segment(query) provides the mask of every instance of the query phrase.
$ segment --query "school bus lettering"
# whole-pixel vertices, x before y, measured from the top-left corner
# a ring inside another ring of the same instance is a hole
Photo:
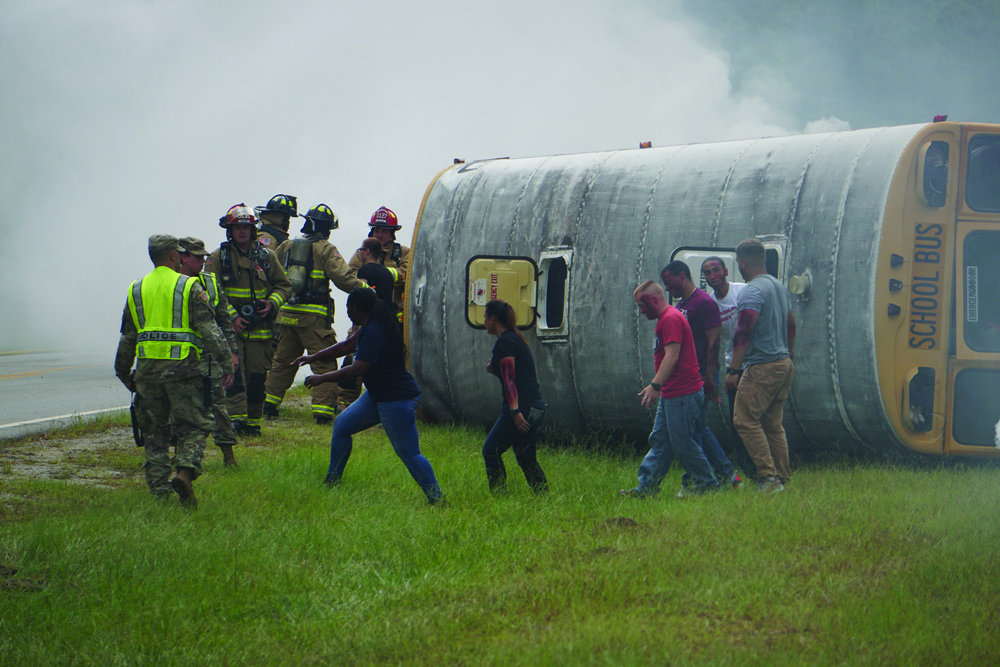
[[[943,227],[939,224],[916,223],[915,228],[913,259],[913,273],[910,287],[909,332],[908,347],[915,349],[933,350],[938,348],[939,340],[941,271],[924,265],[940,265],[942,254],[942,239]]]

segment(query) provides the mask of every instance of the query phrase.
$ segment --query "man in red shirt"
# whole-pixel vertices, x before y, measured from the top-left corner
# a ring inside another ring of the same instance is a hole
[[[648,319],[656,322],[654,341],[654,362],[655,374],[651,382],[639,394],[643,408],[649,408],[658,396],[659,402],[652,432],[649,437],[650,450],[640,466],[638,475],[639,485],[631,490],[621,490],[622,495],[637,497],[655,496],[675,457],[691,477],[691,489],[693,493],[720,489],[719,484],[701,448],[699,435],[704,425],[704,401],[703,384],[691,329],[685,317],[675,308],[668,304],[662,288],[654,281],[647,281],[635,289],[633,296],[640,311]]]

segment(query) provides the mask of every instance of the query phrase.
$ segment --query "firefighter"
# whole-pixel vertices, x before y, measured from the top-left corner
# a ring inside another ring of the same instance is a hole
[[[272,250],[276,250],[278,246],[289,238],[289,232],[290,218],[297,217],[297,200],[294,196],[279,194],[272,197],[264,207],[254,207],[260,221],[257,238],[261,245]]]
[[[338,218],[326,204],[317,204],[304,215],[305,223],[301,229],[302,237],[286,241],[277,248],[278,259],[292,286],[291,296],[279,311],[277,322],[279,341],[272,366],[267,379],[264,415],[269,418],[277,417],[280,405],[298,370],[291,363],[306,351],[313,354],[336,343],[336,335],[333,329],[334,305],[330,292],[330,282],[347,294],[359,287],[367,287],[367,283],[356,277],[336,247],[328,241],[331,230],[339,228]],[[337,383],[326,383],[313,387],[311,409],[317,424],[330,424],[337,410]],[[317,362],[312,368],[314,374],[322,374],[337,370],[337,358]]]
[[[275,349],[274,316],[290,295],[291,286],[273,251],[261,245],[256,239],[256,214],[243,203],[231,208],[218,224],[226,230],[227,239],[206,261],[206,270],[216,276],[229,302],[229,310],[237,340],[239,366],[233,386],[227,391],[226,406],[237,434],[260,435],[266,377]]]
[[[394,275],[393,301],[395,305],[398,319],[402,322],[403,300],[406,274],[410,265],[410,248],[402,245],[396,241],[396,232],[401,229],[397,216],[392,210],[382,205],[371,217],[369,224],[370,230],[368,237],[376,239],[382,244],[382,251],[371,258],[377,263],[389,269]],[[360,387],[351,390],[341,384],[339,393],[341,408],[347,407],[361,395]],[[355,273],[369,260],[362,257],[360,248],[352,256],[349,265]],[[344,361],[348,364],[353,361],[352,357]]]
[[[372,216],[369,224],[370,230],[368,237],[377,239],[381,243],[383,250],[374,260],[395,272],[395,280],[394,299],[398,307],[402,308],[402,296],[410,260],[410,248],[402,245],[396,241],[396,232],[402,228],[395,213],[386,207],[382,206]],[[356,251],[349,262],[351,269],[355,272],[365,263],[360,251]]]
[[[228,387],[233,380],[233,364],[225,337],[217,325],[207,296],[198,281],[178,273],[182,248],[175,236],[155,235],[149,238],[148,249],[155,270],[131,284],[122,318],[121,334],[115,361],[115,374],[131,392],[136,392],[142,397],[146,419],[144,445],[146,458],[145,477],[151,493],[158,497],[169,497],[177,491],[182,505],[194,508],[197,503],[192,482],[200,475],[204,446],[213,424],[206,389],[211,389],[202,373],[202,359],[210,354],[222,368],[222,384]],[[171,462],[168,445],[172,419],[177,440],[176,458]],[[137,356],[134,380],[129,371]],[[172,468],[177,469],[174,478],[169,479]]]
[[[197,278],[208,296],[216,321],[227,341],[234,368],[238,368],[238,349],[229,312],[229,304],[214,275],[203,272],[205,259],[209,255],[202,240],[194,237],[183,237],[178,242],[184,250],[180,257],[180,273]],[[211,409],[215,422],[213,433],[213,441],[223,454],[223,462],[226,467],[237,467],[237,462],[232,449],[237,441],[231,419],[225,407],[225,390],[221,384],[223,369],[221,365],[212,361],[210,356],[206,355],[202,357],[203,375],[213,379],[213,397]]]

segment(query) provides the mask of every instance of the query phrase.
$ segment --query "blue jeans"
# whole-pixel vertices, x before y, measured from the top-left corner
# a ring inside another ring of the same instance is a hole
[[[712,468],[715,475],[722,483],[729,484],[735,473],[735,468],[725,453],[717,439],[707,425],[706,417],[710,402],[708,398],[704,396],[701,419],[702,428],[700,433],[702,450]],[[690,475],[686,472],[682,478],[682,486],[686,487],[690,485]]]
[[[415,410],[420,401],[420,397],[402,401],[376,403],[366,391],[335,419],[331,441],[331,455],[327,483],[335,483],[341,479],[352,450],[352,435],[381,423],[396,453],[431,502],[435,502],[441,498],[442,494],[429,461],[419,451],[419,438],[415,422]]]
[[[653,495],[659,492],[660,485],[675,457],[692,479],[695,491],[715,490],[721,488],[701,447],[701,434],[704,424],[704,393],[700,390],[687,395],[670,399],[660,398],[653,429],[649,437],[650,450],[640,466],[638,477],[639,482],[638,491],[643,494]]]
[[[490,492],[494,493],[502,491],[506,485],[506,473],[502,458],[503,453],[509,448],[513,448],[516,459],[523,472],[530,488],[537,494],[547,491],[547,481],[544,473],[537,461],[536,448],[539,426],[546,412],[545,408],[527,407],[521,412],[530,425],[527,434],[519,431],[510,415],[508,408],[504,408],[488,436],[482,449]]]

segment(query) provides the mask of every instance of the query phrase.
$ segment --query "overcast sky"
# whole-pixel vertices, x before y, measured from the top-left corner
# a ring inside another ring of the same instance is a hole
[[[225,236],[216,221],[233,204],[263,205],[276,192],[297,195],[301,212],[321,201],[332,207],[342,223],[330,240],[348,257],[366,235],[368,218],[382,204],[395,210],[404,229],[398,238],[407,245],[426,185],[455,158],[520,157],[636,147],[642,139],[661,145],[849,128],[851,118],[790,118],[761,90],[732,95],[729,54],[707,46],[712,27],[694,24],[671,2],[585,0],[545,2],[256,2],[6,0],[0,7],[0,105],[0,196],[3,239],[0,350],[100,346],[113,356],[127,285],[151,269],[145,241],[152,232],[199,236],[213,250]],[[341,298],[335,328],[343,334],[348,325]]]

